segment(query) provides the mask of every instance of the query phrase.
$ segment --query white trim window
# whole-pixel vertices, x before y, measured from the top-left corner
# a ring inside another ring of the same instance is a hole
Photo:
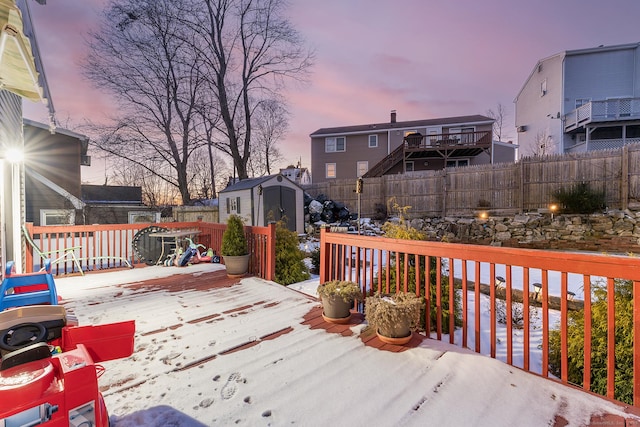
[[[336,163],[326,163],[325,166],[326,174],[326,178],[336,178],[337,174]]]
[[[470,166],[469,165],[469,160],[467,159],[458,159],[456,160],[447,160],[446,165],[447,168],[460,167]]]
[[[414,161],[406,161],[405,164],[405,172],[411,172],[415,171],[415,168]]]
[[[358,161],[357,164],[357,177],[362,177],[368,170],[368,161]]]
[[[346,137],[342,136],[340,137],[329,137],[325,138],[325,152],[329,153],[332,152],[346,152]]]
[[[378,135],[373,134],[368,136],[368,148],[377,148],[378,146]]]
[[[40,209],[40,225],[44,226],[67,225],[75,225],[75,210],[69,209]]]
[[[161,212],[145,211],[128,211],[128,224],[145,223],[159,223],[161,218]]]

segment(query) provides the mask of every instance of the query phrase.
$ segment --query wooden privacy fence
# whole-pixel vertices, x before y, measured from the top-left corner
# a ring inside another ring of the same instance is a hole
[[[640,407],[640,258],[455,244],[423,241],[412,241],[331,232],[323,228],[320,239],[320,283],[332,280],[348,280],[357,282],[365,294],[394,291],[411,292],[424,296],[424,324],[429,336],[486,354],[527,371],[549,378],[550,330],[560,328],[560,382],[569,384],[569,357],[576,359],[575,348],[569,356],[568,332],[569,309],[575,309],[574,295],[579,291],[584,314],[582,337],[573,337],[573,344],[582,339],[584,356],[576,365],[582,364],[582,390],[597,392],[592,388],[594,372],[606,372],[606,397],[614,399],[621,380],[633,385],[633,406]],[[632,336],[616,338],[616,302],[615,288],[620,279],[632,281],[633,313],[618,313],[620,317],[633,316]],[[616,369],[616,351],[622,346],[632,346],[632,379],[619,380],[623,368]],[[592,308],[596,301],[592,294],[597,282],[606,286],[606,317],[602,320],[597,318]],[[521,308],[523,314],[521,328],[516,329],[509,320],[500,329],[500,346],[498,342],[498,307],[502,303],[506,312],[504,318],[509,319]],[[595,347],[594,330],[604,328],[594,322],[603,322],[607,324],[606,351]],[[481,303],[480,285],[489,287],[488,303]],[[454,316],[448,316],[457,303],[460,322],[456,325]],[[559,312],[550,309],[550,300],[558,302]],[[483,331],[489,331],[489,342],[479,339]],[[533,364],[532,355],[540,355],[541,359]],[[480,314],[489,310],[489,321]],[[444,336],[444,330],[454,331],[458,331]],[[505,300],[497,298],[498,292]],[[521,296],[516,304],[516,294]],[[551,322],[556,317],[560,323]],[[431,279],[435,285],[428,286]]]
[[[588,182],[592,189],[604,192],[608,208],[624,209],[640,202],[640,144],[630,144],[620,149],[554,156],[524,158],[516,163],[471,166],[384,176],[364,179],[364,185],[361,197],[361,216],[374,217],[382,207],[392,208],[394,203],[401,207],[410,206],[409,215],[415,217],[473,216],[475,211],[489,209],[497,213],[526,212],[548,207],[553,201],[551,193],[561,188],[567,188],[582,182]],[[355,191],[355,180],[342,179],[318,183],[303,188],[314,197],[324,193],[329,199],[344,202],[352,213],[357,212],[357,195]]]
[[[57,252],[63,255],[65,248],[78,247],[74,252],[75,257],[79,260],[83,271],[89,271],[125,267],[124,259],[133,265],[141,263],[132,247],[132,241],[137,232],[149,226],[159,226],[169,229],[197,229],[201,231],[195,240],[220,254],[221,243],[226,224],[198,222],[179,222],[155,224],[127,224],[56,226],[35,226],[31,223],[26,223],[26,228],[42,252]],[[271,281],[275,276],[275,224],[270,224],[266,227],[246,226],[245,231],[251,257],[249,273]],[[43,260],[27,244],[25,260],[26,273],[41,268]],[[67,258],[53,266],[53,273],[57,275],[69,273],[74,271],[73,259]],[[53,253],[52,258],[58,257]]]

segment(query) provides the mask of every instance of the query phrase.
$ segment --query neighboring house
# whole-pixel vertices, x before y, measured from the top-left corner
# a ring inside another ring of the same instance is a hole
[[[219,214],[221,223],[226,223],[229,216],[235,214],[241,217],[245,225],[258,226],[264,226],[273,221],[278,221],[282,219],[286,222],[288,229],[299,233],[304,233],[304,207],[303,190],[295,183],[279,174],[264,177],[242,180],[225,188],[219,192]]]
[[[85,222],[89,224],[114,224],[151,223],[160,222],[161,214],[159,210],[145,206],[142,199],[142,188],[137,186],[82,185],[82,199],[85,204],[84,213]]]
[[[515,99],[516,109],[515,123],[518,131],[518,143],[521,155],[536,155],[555,154],[615,148],[634,142],[640,142],[640,43],[629,44],[565,51],[538,61]]]
[[[36,225],[84,224],[82,213],[85,206],[81,196],[81,166],[90,166],[90,158],[87,154],[88,142],[88,137],[65,129],[57,128],[55,133],[51,133],[48,125],[24,119],[24,137],[25,159],[24,163],[25,177],[25,218],[27,222],[32,222]]]
[[[290,165],[286,168],[280,170],[280,174],[285,177],[299,185],[303,186],[311,184],[311,175],[308,169],[303,167]]]
[[[353,179],[364,176],[368,177],[427,170],[435,170],[451,167],[515,161],[515,145],[506,143],[493,144],[492,137],[493,118],[478,115],[398,122],[395,110],[392,110],[389,122],[372,124],[319,129],[311,134],[311,158],[314,183],[325,182],[334,179]]]
[[[52,118],[54,110],[46,81],[38,47],[29,14],[27,0],[8,0],[0,3],[0,79],[1,83],[0,96],[0,161],[3,167],[0,176],[0,218],[2,230],[0,234],[0,255],[3,272],[7,261],[14,260],[17,272],[21,272],[23,265],[23,237],[21,231],[21,226],[25,219],[24,202],[24,182],[22,166],[19,162],[11,162],[8,156],[9,151],[23,151],[22,116],[22,104],[23,100],[46,104]]]

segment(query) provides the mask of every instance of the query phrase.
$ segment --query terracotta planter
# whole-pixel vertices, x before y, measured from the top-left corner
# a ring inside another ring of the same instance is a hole
[[[353,301],[345,302],[343,298],[336,296],[327,297],[323,296],[322,298],[323,314],[323,318],[327,321],[333,323],[348,323],[351,316],[351,312],[350,310],[353,304]]]
[[[380,327],[376,332],[381,341],[385,342],[389,342],[391,344],[404,344],[410,341],[412,333],[411,330],[411,321],[407,318],[402,318],[399,322],[389,326],[390,327]],[[385,339],[389,339],[389,341],[385,341]],[[402,342],[401,341],[406,339],[406,341]]]
[[[241,277],[245,275],[248,271],[250,258],[250,255],[244,255],[240,256],[223,256],[223,258],[227,273],[228,277]]]

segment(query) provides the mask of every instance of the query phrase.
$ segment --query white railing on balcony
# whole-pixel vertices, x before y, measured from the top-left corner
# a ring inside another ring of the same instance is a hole
[[[603,139],[591,140],[587,142],[581,142],[571,146],[565,148],[565,153],[573,153],[597,150],[602,150],[620,148],[627,144],[640,143],[640,138],[627,138],[625,139],[619,138],[615,139]]]
[[[636,119],[640,118],[640,98],[621,98],[619,99],[613,99],[598,101],[591,101],[570,112],[564,116],[565,132],[574,129],[584,124],[592,122]]]

